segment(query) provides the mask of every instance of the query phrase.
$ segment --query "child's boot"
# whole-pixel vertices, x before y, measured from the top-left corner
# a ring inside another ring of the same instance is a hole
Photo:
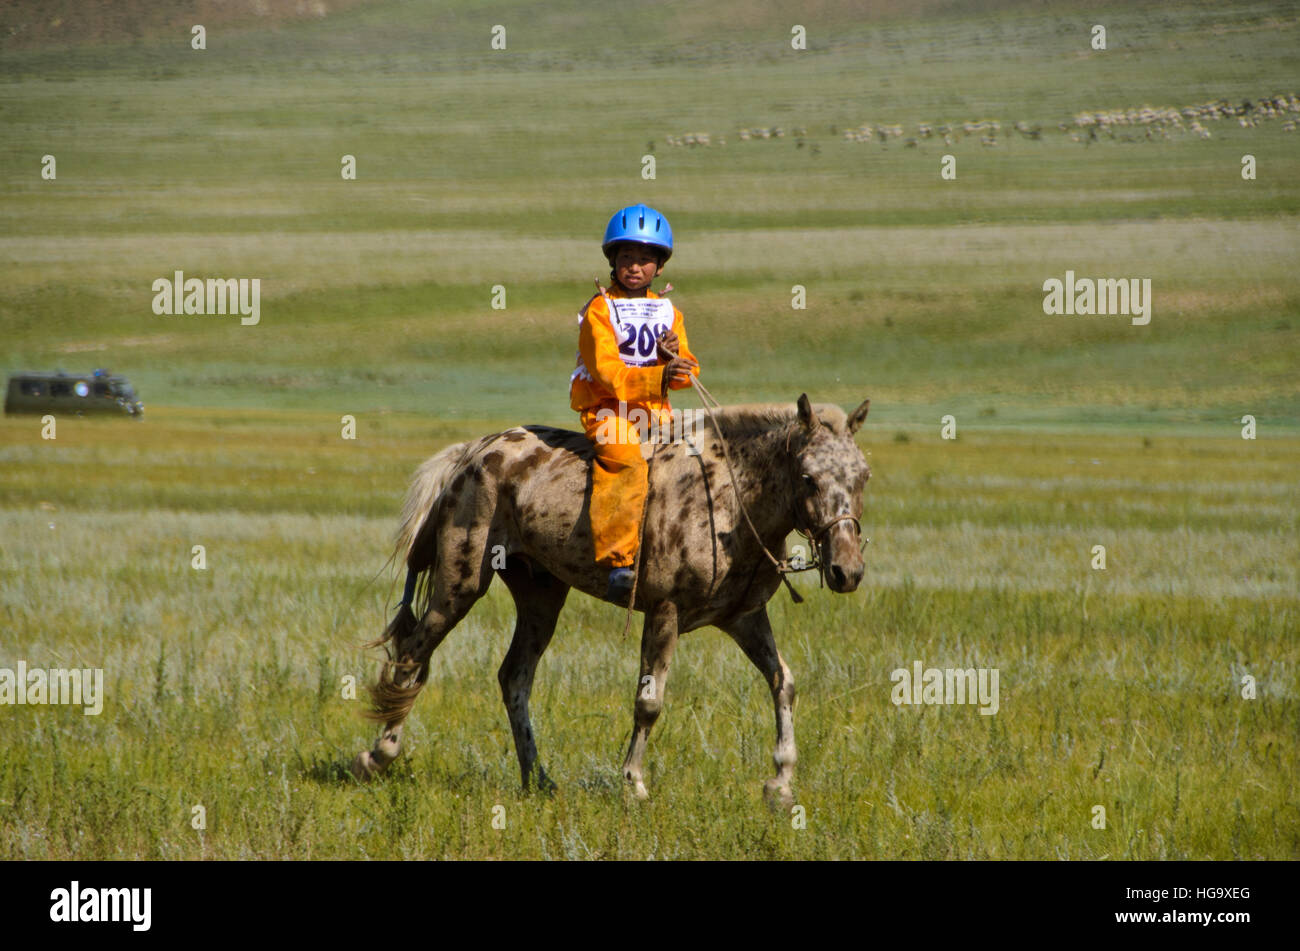
[[[633,585],[634,573],[630,567],[616,567],[610,571],[605,599],[616,604],[625,604],[631,592]]]

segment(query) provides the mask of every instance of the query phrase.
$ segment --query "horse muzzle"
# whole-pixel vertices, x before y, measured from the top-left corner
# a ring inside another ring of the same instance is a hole
[[[831,590],[840,593],[849,593],[857,589],[864,575],[864,564],[859,557],[856,565],[843,566],[834,562],[827,565],[826,572],[826,581]]]
[[[823,561],[825,581],[832,591],[839,593],[848,593],[857,589],[864,575],[865,566],[862,552],[866,543],[865,539],[859,544],[860,531],[857,520],[850,517],[830,526],[825,542],[826,550]]]

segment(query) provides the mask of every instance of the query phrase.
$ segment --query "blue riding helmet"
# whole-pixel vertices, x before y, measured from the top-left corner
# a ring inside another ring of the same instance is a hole
[[[622,209],[614,214],[607,225],[601,249],[608,259],[613,245],[622,242],[631,242],[648,245],[661,249],[664,253],[663,261],[671,257],[673,244],[671,229],[667,220],[662,214],[643,204],[636,204]]]

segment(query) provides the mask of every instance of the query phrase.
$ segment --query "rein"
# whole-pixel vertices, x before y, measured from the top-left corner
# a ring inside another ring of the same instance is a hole
[[[860,519],[847,513],[834,517],[814,532],[809,532],[800,525],[797,513],[794,519],[795,530],[809,541],[811,560],[800,564],[793,562],[788,558],[777,559],[765,545],[750,517],[732,467],[727,442],[716,421],[713,410],[722,406],[692,374],[690,378],[706,410],[720,443],[738,505],[753,536],[789,591],[794,603],[801,604],[804,600],[785,575],[818,569],[820,582],[824,586],[824,567],[820,555],[820,540],[832,527],[842,521],[849,520],[853,522],[856,534],[861,537]],[[864,549],[869,539],[861,543],[860,550]],[[678,355],[664,348],[673,358]]]
[[[818,570],[820,583],[825,586],[824,567],[820,555],[820,540],[835,525],[842,521],[849,520],[853,522],[856,534],[861,537],[860,519],[847,513],[832,518],[813,533],[801,527],[797,514],[794,520],[796,531],[809,541],[811,560],[800,565],[793,562],[788,558],[777,559],[765,545],[750,517],[732,467],[728,447],[714,416],[713,409],[722,407],[692,374],[691,381],[698,393],[720,442],[738,505],[753,536],[789,591],[794,603],[801,604],[804,600],[787,578],[787,574]],[[869,539],[862,541],[860,549],[864,549]],[[712,408],[706,400],[714,402]]]
[[[727,442],[721,431],[714,414],[714,408],[721,408],[721,404],[713,398],[706,388],[691,374],[691,382],[699,397],[722,447],[724,460],[728,471],[739,508],[751,532],[764,554],[779,574],[790,593],[794,604],[803,603],[803,598],[794,588],[786,574],[807,569],[791,567],[788,559],[777,559],[767,547],[753,523],[740,491],[739,484],[732,466]]]

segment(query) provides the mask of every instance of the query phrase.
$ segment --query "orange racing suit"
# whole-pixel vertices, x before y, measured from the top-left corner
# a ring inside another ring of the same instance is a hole
[[[664,330],[671,329],[679,340],[679,356],[694,360],[688,345],[682,314],[667,300],[647,289],[645,298],[629,298],[616,284],[607,291],[617,312],[617,321],[612,321],[604,299],[598,294],[590,299],[579,314],[579,348],[570,388],[571,407],[579,412],[584,431],[597,449],[593,467],[590,512],[596,564],[610,568],[632,566],[638,545],[642,510],[648,487],[648,465],[643,454],[643,434],[638,431],[638,417],[660,426],[671,426],[671,406],[663,390],[663,364],[658,357],[655,340]],[[679,390],[690,383],[669,384]]]

